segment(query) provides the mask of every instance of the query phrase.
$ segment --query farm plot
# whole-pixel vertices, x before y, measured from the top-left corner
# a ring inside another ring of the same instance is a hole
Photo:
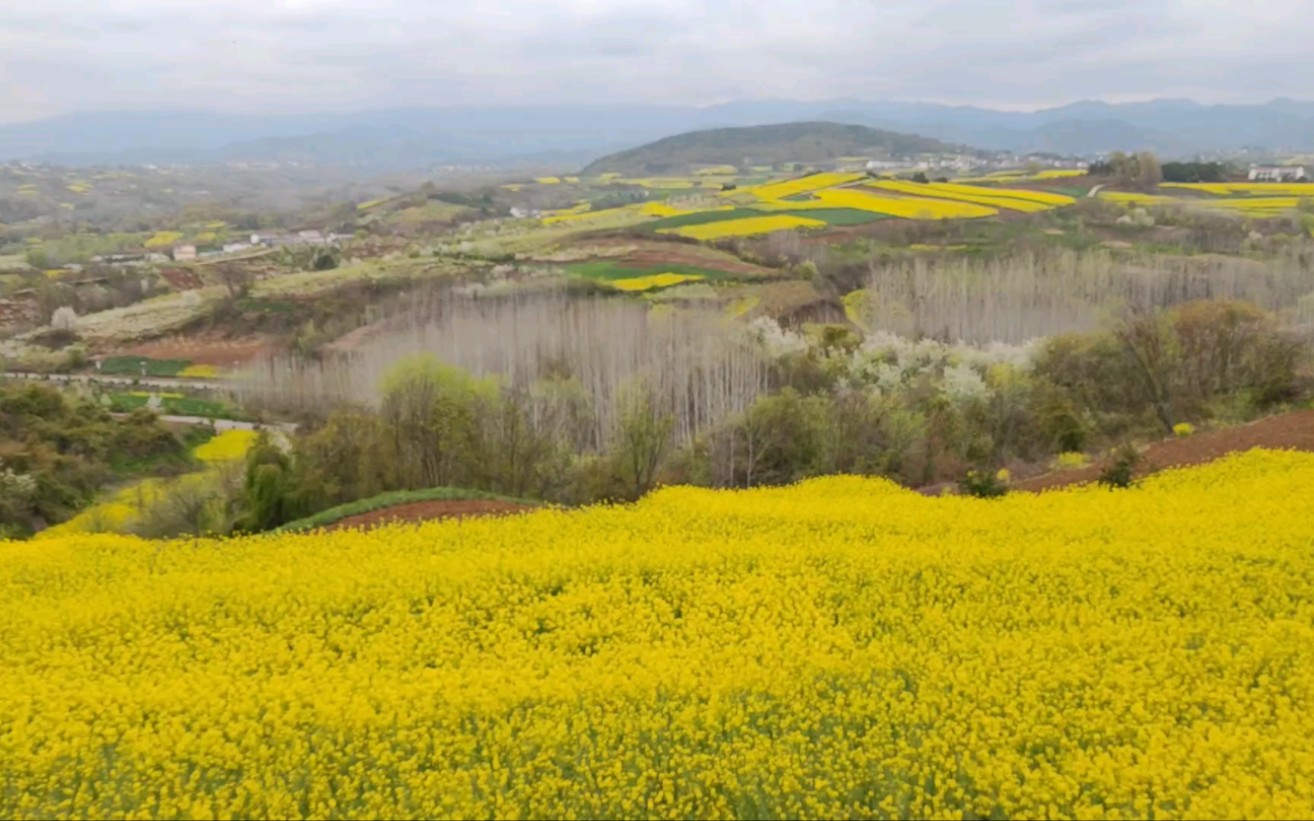
[[[791,196],[813,192],[853,183],[866,178],[865,173],[819,173],[795,179],[769,183],[745,189],[761,200],[781,200]]]
[[[977,189],[983,193],[968,193],[951,190],[943,190],[933,184],[908,183],[896,181],[869,183],[868,188],[908,195],[934,195],[935,198],[981,205],[998,209],[1032,213],[1051,210],[1054,206],[1035,201],[1010,197],[995,193],[995,189]]]
[[[1253,182],[1229,182],[1225,183],[1163,183],[1159,187],[1222,196],[1291,197],[1314,197],[1314,183],[1275,183]]]
[[[911,196],[882,196],[862,190],[849,188],[818,191],[813,195],[821,201],[837,207],[851,208],[870,211],[891,216],[917,220],[969,219],[998,215],[998,209],[970,203]]]
[[[776,214],[775,215],[750,217],[668,229],[663,229],[660,233],[673,234],[701,240],[707,240],[738,236],[751,236],[781,231],[805,228],[825,228],[828,224],[822,220],[792,215]]]

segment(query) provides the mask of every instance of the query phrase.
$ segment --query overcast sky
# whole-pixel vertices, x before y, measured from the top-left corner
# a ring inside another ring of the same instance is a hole
[[[1207,102],[1264,101],[1276,96],[1314,97],[1314,15],[1309,0],[814,0],[222,0],[39,0],[0,8],[0,122],[85,110],[196,107],[235,111],[339,110],[402,105],[595,101],[700,104],[752,98],[820,99],[841,97],[920,100],[1027,109],[1092,98],[1118,101],[1184,96]]]

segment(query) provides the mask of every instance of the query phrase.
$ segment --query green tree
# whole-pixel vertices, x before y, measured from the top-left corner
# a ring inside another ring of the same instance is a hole
[[[421,354],[401,361],[389,372],[382,383],[383,398],[381,416],[391,438],[391,457],[396,465],[397,489],[413,489],[448,485],[466,487],[478,486],[487,469],[483,422],[495,406],[498,391],[494,381],[477,379],[457,368],[446,365],[430,354]]]
[[[631,499],[637,499],[653,488],[662,467],[671,449],[671,436],[674,425],[673,415],[659,407],[654,389],[645,381],[637,381],[625,386],[621,392],[619,417],[612,455],[615,472],[625,495]]]

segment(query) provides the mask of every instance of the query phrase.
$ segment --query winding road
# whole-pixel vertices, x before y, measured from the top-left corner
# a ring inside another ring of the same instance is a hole
[[[0,372],[0,378],[66,383],[99,384],[126,387],[170,389],[186,388],[208,390],[222,390],[232,388],[231,384],[217,379],[192,378],[142,377],[95,374],[49,374],[26,372]]]
[[[233,385],[217,379],[192,379],[116,376],[96,374],[45,374],[25,372],[0,372],[0,378],[20,380],[69,384],[103,385],[150,390],[198,389],[203,390],[229,390]],[[210,419],[205,417],[170,415],[159,415],[160,422],[190,425],[208,425],[213,422],[216,431],[239,430],[274,430],[289,434],[297,431],[297,425],[290,423],[264,423],[225,419]],[[128,414],[112,414],[118,418]]]

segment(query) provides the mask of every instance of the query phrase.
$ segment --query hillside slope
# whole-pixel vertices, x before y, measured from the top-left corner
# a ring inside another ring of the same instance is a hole
[[[955,147],[934,139],[862,126],[823,122],[803,122],[783,124],[715,129],[681,134],[604,157],[587,166],[582,172],[589,175],[608,172],[631,174],[679,173],[695,165],[748,164],[764,165],[785,162],[819,162],[846,156],[879,156],[904,157],[926,152],[952,151]]]

